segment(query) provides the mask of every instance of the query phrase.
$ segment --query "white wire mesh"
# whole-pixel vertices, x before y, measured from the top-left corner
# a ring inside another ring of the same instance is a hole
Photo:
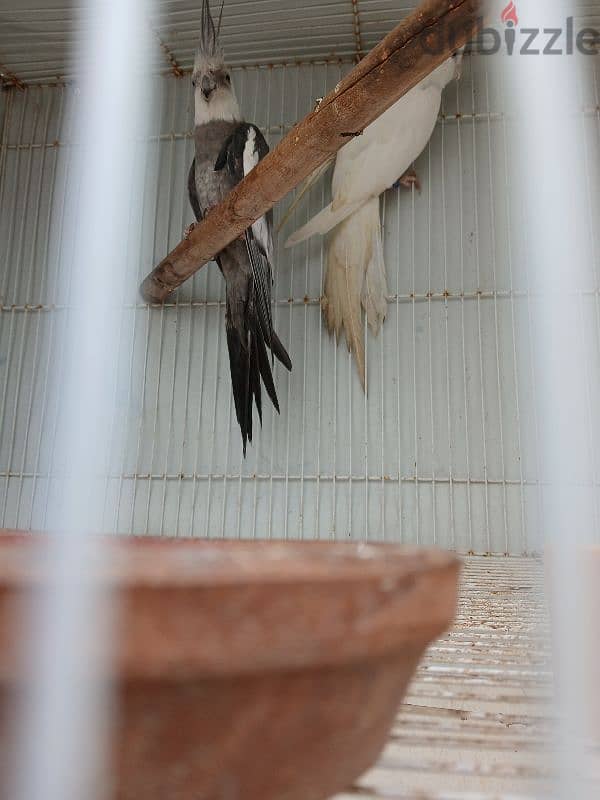
[[[350,59],[367,52],[418,4],[414,1],[382,0],[228,0],[223,11],[222,39],[229,63],[239,66],[323,60]],[[76,4],[57,4],[56,0],[4,0],[0,5],[0,83],[2,67],[28,83],[48,83],[75,79],[81,70],[72,50],[73,38],[81,33],[76,13]],[[155,46],[150,53],[153,71],[168,73],[175,67],[190,70],[199,33],[198,0],[159,0],[156,11],[140,22],[153,32]],[[600,27],[600,8],[595,0],[576,0],[572,3],[578,28]]]
[[[113,447],[106,497],[105,530],[195,536],[381,539],[441,544],[464,551],[521,553],[535,551],[540,543],[539,490],[544,478],[538,460],[531,322],[535,291],[527,279],[527,223],[511,188],[514,148],[510,104],[484,56],[467,58],[461,81],[448,87],[433,139],[417,163],[423,193],[388,191],[382,203],[385,254],[390,292],[387,320],[378,340],[367,334],[368,398],[363,395],[346,346],[336,347],[322,328],[319,305],[324,266],[322,241],[316,239],[291,251],[278,247],[274,294],[274,323],[295,364],[291,376],[277,366],[275,376],[282,412],[280,417],[269,409],[245,461],[233,413],[224,330],[223,282],[214,264],[200,271],[163,309],[139,304],[122,312],[122,351],[117,370],[120,414],[114,421],[114,442],[127,441],[124,448]],[[71,269],[69,243],[60,236],[66,196],[90,189],[73,185],[71,121],[63,112],[69,87],[11,90],[0,95],[0,301],[0,507],[3,527],[43,528],[52,478],[50,470],[62,356],[54,346],[70,300],[57,286],[59,264]],[[157,103],[150,154],[131,167],[145,174],[144,210],[130,222],[132,254],[141,243],[140,279],[179,239],[191,216],[184,187],[192,154],[192,99],[188,79],[157,78]],[[263,127],[271,146],[338,81],[349,64],[310,65],[236,70],[235,78],[245,115]],[[598,242],[599,97],[581,97],[581,139],[588,169],[589,218],[581,223],[589,245],[589,283],[580,291],[582,334],[600,350]],[[591,412],[600,396],[597,362],[588,371],[590,446],[598,442],[598,423]],[[315,188],[293,219],[300,225],[327,200],[327,181]]]

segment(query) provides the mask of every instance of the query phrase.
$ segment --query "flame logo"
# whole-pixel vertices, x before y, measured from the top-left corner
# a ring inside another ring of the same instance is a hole
[[[516,6],[513,0],[511,0],[502,12],[501,17],[502,22],[511,26],[518,26],[518,18]]]

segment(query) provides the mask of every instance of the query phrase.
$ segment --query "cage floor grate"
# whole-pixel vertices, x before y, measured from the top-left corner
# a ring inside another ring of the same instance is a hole
[[[469,557],[465,561],[460,602],[454,627],[428,650],[398,715],[387,746],[376,766],[348,793],[338,796],[336,800],[514,800],[552,796],[557,758],[552,705],[549,628],[542,592],[543,566],[538,559]],[[600,752],[590,753],[600,789]]]

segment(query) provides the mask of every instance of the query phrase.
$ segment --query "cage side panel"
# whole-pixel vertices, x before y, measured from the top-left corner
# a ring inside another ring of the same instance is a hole
[[[214,263],[201,270],[161,308],[149,308],[137,300],[123,309],[120,323],[123,346],[115,370],[119,413],[114,421],[110,469],[106,480],[105,529],[123,532],[187,536],[365,539],[429,543],[481,552],[529,552],[538,548],[542,523],[538,499],[544,475],[538,457],[531,329],[536,295],[527,278],[527,239],[517,196],[511,191],[513,135],[504,92],[486,58],[467,57],[461,81],[448,87],[434,135],[416,165],[423,191],[388,191],[380,204],[389,289],[387,321],[377,339],[365,330],[369,396],[362,393],[347,347],[331,340],[321,324],[320,297],[327,257],[322,240],[315,238],[290,251],[282,248],[285,236],[319,210],[329,199],[329,177],[312,188],[278,239],[273,297],[274,324],[295,365],[290,375],[276,363],[275,378],[282,414],[268,406],[244,460],[231,395],[225,334],[223,281]],[[0,255],[0,505],[3,524],[42,528],[53,479],[51,468],[61,370],[60,338],[68,311],[68,271],[74,267],[63,231],[64,207],[86,188],[75,185],[69,89],[38,89],[1,94],[0,236],[6,244]],[[130,223],[130,252],[140,280],[176,241],[191,218],[184,187],[193,152],[190,81],[158,78],[152,136],[132,167],[145,175],[143,209]],[[246,118],[257,120],[272,146],[350,68],[346,63],[235,70],[234,77]],[[592,212],[587,223],[591,257],[590,283],[582,297],[581,332],[599,349],[597,229]],[[591,175],[598,173],[598,113],[582,107],[582,140]],[[589,400],[592,409],[600,392],[597,365],[590,365]],[[591,211],[598,206],[597,181],[590,180],[587,189]],[[275,212],[278,220],[289,203],[286,199]],[[590,415],[591,441],[599,440]]]

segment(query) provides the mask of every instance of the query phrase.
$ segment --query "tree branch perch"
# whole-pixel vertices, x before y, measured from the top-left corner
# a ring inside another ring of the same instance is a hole
[[[424,0],[421,5],[376,46],[322,101],[318,107],[293,128],[288,134],[217,207],[213,208],[191,233],[188,239],[179,243],[141,284],[140,292],[149,303],[163,303],[170,293],[191,276],[341,148],[348,140],[348,131],[362,131],[457,49],[473,38],[482,22],[479,12],[479,0]]]

